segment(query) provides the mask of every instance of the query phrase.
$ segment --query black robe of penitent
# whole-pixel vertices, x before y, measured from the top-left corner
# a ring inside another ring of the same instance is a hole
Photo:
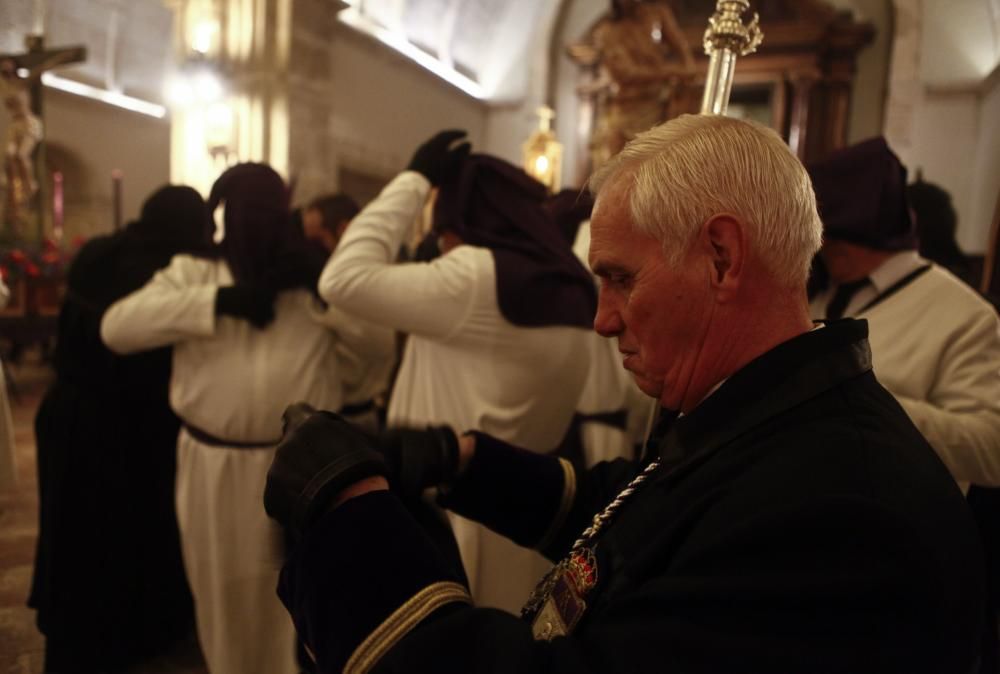
[[[175,254],[195,246],[178,241],[177,231],[160,237],[141,221],[116,234],[91,240],[80,251],[69,272],[67,296],[61,309],[55,364],[57,378],[44,397],[35,421],[40,499],[40,530],[29,606],[36,608],[38,629],[46,635],[46,671],[115,671],[161,652],[192,632],[193,606],[182,563],[174,502],[175,451],[179,422],[167,403],[172,351],[168,347],[130,356],[116,356],[103,345],[99,332],[101,317],[110,304],[140,287]]]

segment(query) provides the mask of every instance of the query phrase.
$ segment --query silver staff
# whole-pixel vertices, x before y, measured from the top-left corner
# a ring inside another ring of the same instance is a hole
[[[749,23],[744,24],[743,15],[750,10],[750,0],[718,0],[715,14],[709,18],[709,24],[704,36],[704,45],[705,53],[710,56],[709,70],[706,82],[701,109],[701,113],[721,115],[727,111],[737,57],[753,53],[761,43],[763,36],[759,26],[759,17],[755,12]]]

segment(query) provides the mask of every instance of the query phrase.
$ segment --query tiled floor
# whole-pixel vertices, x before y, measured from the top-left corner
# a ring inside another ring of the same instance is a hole
[[[15,432],[18,483],[13,491],[0,492],[0,674],[41,674],[43,665],[44,637],[35,629],[34,614],[25,604],[31,580],[35,541],[37,534],[37,489],[33,421],[38,404],[52,375],[32,354],[25,354],[22,364],[9,366],[9,375],[12,379],[11,402]],[[175,652],[134,669],[130,674],[207,674],[194,638],[183,644]]]

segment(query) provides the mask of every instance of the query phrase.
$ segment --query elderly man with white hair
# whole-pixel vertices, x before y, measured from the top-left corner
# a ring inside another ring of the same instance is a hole
[[[268,512],[291,527],[299,542],[282,572],[279,593],[322,672],[831,672],[970,672],[975,664],[983,594],[982,553],[961,493],[936,455],[872,372],[865,322],[850,320],[814,325],[809,319],[805,286],[810,261],[820,244],[820,224],[808,175],[777,135],[756,124],[713,116],[684,116],[640,135],[590,181],[596,197],[589,262],[602,281],[595,330],[618,341],[624,366],[665,410],[638,464],[620,460],[582,471],[475,432],[458,438],[439,428],[373,439],[352,431],[337,415],[292,407],[264,494]],[[474,606],[459,579],[390,490],[412,481],[441,487],[440,504],[546,554],[556,565],[526,603],[520,617]]]

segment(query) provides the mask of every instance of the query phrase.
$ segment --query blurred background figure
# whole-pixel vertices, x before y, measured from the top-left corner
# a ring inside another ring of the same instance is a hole
[[[919,256],[917,230],[909,209],[906,192],[906,170],[883,138],[875,138],[839,151],[809,167],[824,226],[824,246],[821,252],[831,285],[812,299],[813,318],[863,317],[868,320],[874,369],[881,383],[894,395],[966,491],[969,484],[1000,486],[1000,321],[991,306],[951,272]]]
[[[912,210],[919,242],[919,254],[926,259],[936,263],[967,283],[970,287],[978,288],[979,283],[970,260],[960,248],[956,239],[958,220],[950,194],[938,185],[924,181],[919,171],[916,181],[908,186],[906,191],[908,201]]]
[[[343,405],[339,412],[351,422],[371,432],[377,431],[384,416],[385,396],[398,358],[378,355],[372,359],[342,344],[337,348],[342,367]],[[321,247],[325,254],[323,262],[333,253],[352,220],[360,212],[360,208],[350,196],[342,193],[333,193],[314,198],[301,212],[302,228],[307,239]],[[359,319],[341,314],[334,307],[328,313],[339,314],[335,320],[341,333],[350,330],[365,333],[371,329],[371,325]],[[352,344],[357,343],[359,336],[344,341]]]
[[[320,271],[302,233],[291,224],[286,185],[278,174],[267,165],[247,163],[231,167],[216,180],[209,199],[210,212],[221,206],[224,235],[211,260],[182,254],[143,287],[114,305],[104,316],[101,335],[114,351],[124,353],[174,344],[170,401],[183,423],[177,442],[177,509],[185,566],[195,599],[198,637],[209,669],[213,674],[296,673],[294,628],[274,594],[283,557],[282,532],[265,516],[260,496],[280,431],[282,412],[289,401],[302,400],[327,409],[339,409],[343,400],[338,346],[344,337],[357,336],[361,350],[376,351],[383,346],[391,356],[392,332],[382,331],[383,338],[350,330],[341,334],[314,292]]]
[[[200,195],[190,187],[168,186],[157,191],[144,203],[140,218],[118,233],[93,239],[82,248],[69,271],[67,294],[60,313],[58,339],[54,362],[57,377],[44,398],[35,421],[40,499],[39,535],[30,605],[37,610],[37,626],[46,636],[46,672],[90,672],[118,670],[162,651],[189,633],[193,625],[192,601],[183,569],[174,505],[175,447],[180,421],[167,404],[172,350],[165,345],[126,356],[114,355],[101,341],[99,329],[103,313],[112,303],[142,286],[177,254],[207,255],[207,211]]]
[[[315,199],[308,204],[302,213],[303,230],[308,239],[317,241],[331,253],[335,250],[339,241],[350,222],[361,210],[353,199],[345,194],[336,193],[322,196]]]

